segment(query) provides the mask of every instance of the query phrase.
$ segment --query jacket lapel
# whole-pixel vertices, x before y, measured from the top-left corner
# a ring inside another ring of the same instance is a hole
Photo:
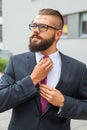
[[[61,53],[60,54],[62,63],[61,74],[59,82],[56,86],[56,88],[62,92],[63,93],[65,88],[67,87],[66,82],[68,78],[69,80],[69,76],[71,67],[70,66],[70,62],[69,57],[66,56]]]
[[[28,53],[27,54],[27,63],[28,71],[28,75],[31,74],[31,73],[33,70],[36,64],[35,54],[31,52],[30,52]]]

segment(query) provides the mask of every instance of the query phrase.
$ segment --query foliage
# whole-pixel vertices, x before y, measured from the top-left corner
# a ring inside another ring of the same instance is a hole
[[[4,71],[6,66],[8,62],[8,60],[6,60],[1,57],[0,58],[0,72],[3,72]]]

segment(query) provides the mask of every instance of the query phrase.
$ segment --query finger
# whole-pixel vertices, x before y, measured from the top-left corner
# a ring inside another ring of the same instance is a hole
[[[46,63],[46,62],[51,60],[49,58],[45,58],[39,61],[41,62],[38,63],[42,64]]]
[[[47,62],[43,64],[44,69],[47,70],[50,68],[53,68],[53,63],[49,62]]]
[[[46,66],[46,70],[51,70],[53,67],[53,63],[51,63]]]
[[[40,93],[47,97],[48,98],[52,98],[52,97],[54,93],[54,92],[44,88],[41,88],[40,91]]]
[[[49,86],[44,84],[40,84],[40,89],[44,88],[45,89],[50,90],[48,91],[53,91],[55,89]]]
[[[47,100],[48,102],[50,98],[51,100],[51,96],[49,94],[41,93],[40,91],[40,96],[41,96]]]
[[[52,92],[46,89],[42,88],[41,87],[40,92],[44,94],[44,95],[49,94],[50,96],[51,93]]]
[[[49,62],[48,60],[47,62],[42,64],[43,63],[39,64],[37,65],[39,65],[39,69],[42,68],[44,72],[45,71],[48,72],[53,68],[53,63]]]
[[[44,58],[46,59],[42,59],[40,62],[40,64],[44,64],[42,65],[47,66],[50,64],[53,64],[52,60],[48,59],[50,58]]]

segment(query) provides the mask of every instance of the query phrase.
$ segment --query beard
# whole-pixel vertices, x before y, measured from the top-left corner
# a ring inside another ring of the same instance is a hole
[[[30,42],[29,46],[29,50],[33,52],[37,52],[46,50],[52,45],[55,40],[55,34],[50,38],[47,39],[43,39],[43,38],[39,36],[34,34],[35,35],[33,35],[29,38]],[[41,40],[40,42],[36,43],[33,41],[32,40],[34,36],[35,36],[39,37],[37,38]]]

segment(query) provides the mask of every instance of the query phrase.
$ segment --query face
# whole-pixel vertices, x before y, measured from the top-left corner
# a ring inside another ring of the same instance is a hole
[[[56,30],[51,28],[48,28],[48,30],[43,32],[39,31],[38,27],[33,30],[31,35],[29,39],[30,40],[29,49],[34,52],[43,51],[48,49],[52,46],[53,46],[55,42],[55,38]],[[38,15],[35,19],[33,23],[36,24],[44,24],[55,27],[54,24],[52,16],[42,15]]]

